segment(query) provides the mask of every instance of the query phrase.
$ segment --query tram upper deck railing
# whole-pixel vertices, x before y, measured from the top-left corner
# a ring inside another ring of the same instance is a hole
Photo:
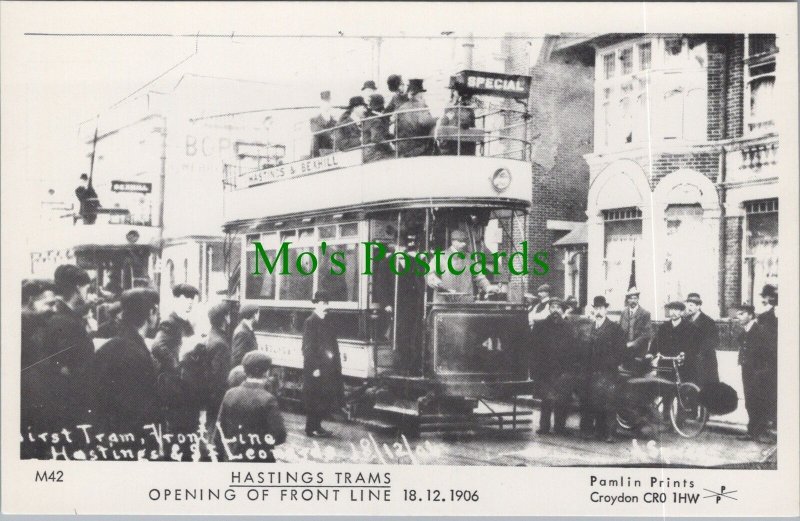
[[[300,155],[296,146],[291,147],[296,157],[274,159],[261,168],[250,168],[228,163],[224,163],[223,182],[225,191],[245,189],[254,185],[250,182],[242,182],[242,179],[272,170],[279,170],[275,176],[262,176],[273,181],[288,179],[294,175],[286,175],[281,171],[296,164],[305,174],[381,161],[424,156],[467,156],[530,161],[532,142],[527,135],[529,115],[526,111],[507,108],[493,109],[477,115],[472,107],[452,106],[445,109],[444,115],[436,121],[429,108],[416,108],[371,116],[343,123],[311,133],[311,142],[307,154]],[[304,161],[320,159],[321,168],[305,168]],[[328,156],[342,156],[347,153],[347,161],[331,161],[326,165],[324,159]],[[416,124],[420,125],[417,131],[403,127]],[[491,125],[502,118],[503,125]]]

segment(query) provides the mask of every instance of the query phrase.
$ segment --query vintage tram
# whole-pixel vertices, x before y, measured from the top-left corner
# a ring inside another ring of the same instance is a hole
[[[238,302],[258,304],[261,314],[255,328],[260,348],[272,355],[281,399],[298,399],[301,387],[303,323],[312,311],[311,296],[320,289],[332,296],[328,318],[336,327],[348,397],[347,414],[377,427],[401,427],[410,432],[460,430],[479,428],[528,429],[530,412],[517,407],[516,396],[532,393],[526,357],[527,312],[523,304],[526,276],[511,276],[506,266],[492,281],[495,293],[443,294],[430,287],[427,278],[388,264],[390,260],[377,261],[366,275],[365,264],[376,242],[386,246],[387,253],[446,250],[456,229],[468,238],[467,252],[514,253],[525,239],[532,186],[528,144],[505,128],[468,133],[454,130],[455,139],[478,143],[462,156],[460,143],[453,155],[394,157],[365,163],[364,147],[296,161],[266,169],[227,172],[225,184],[225,233],[238,235],[242,243]],[[303,252],[313,252],[320,263],[311,274],[266,272],[256,248],[257,242],[269,258],[275,258],[282,245],[288,242],[288,264],[293,267]],[[347,269],[340,275],[331,274],[331,251],[338,252]],[[518,145],[497,147],[499,139]]]

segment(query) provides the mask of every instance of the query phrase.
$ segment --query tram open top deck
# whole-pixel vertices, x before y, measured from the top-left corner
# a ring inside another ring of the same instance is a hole
[[[471,148],[471,155],[461,154],[461,147],[452,155],[428,155],[413,157],[401,157],[397,155],[376,161],[366,161],[368,145],[260,169],[247,170],[233,165],[226,165],[224,176],[224,218],[226,231],[240,231],[255,223],[300,215],[329,214],[345,211],[377,211],[396,208],[461,206],[503,208],[527,211],[530,205],[532,185],[528,142],[508,135],[509,129],[520,125],[512,125],[493,132],[474,128],[472,132],[455,129],[449,139],[477,144]],[[513,142],[513,147],[498,146]]]

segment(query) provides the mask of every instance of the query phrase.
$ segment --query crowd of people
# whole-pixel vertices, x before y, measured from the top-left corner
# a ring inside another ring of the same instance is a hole
[[[260,317],[259,307],[245,302],[238,310],[227,301],[209,307],[205,326],[192,318],[199,291],[189,284],[174,285],[169,313],[163,313],[158,292],[149,288],[130,289],[105,298],[101,305],[91,294],[92,280],[86,271],[74,265],[62,265],[55,271],[54,280],[26,280],[22,286],[21,405],[22,434],[31,438],[88,423],[101,432],[131,433],[145,439],[147,426],[158,426],[160,432],[176,434],[199,433],[222,461],[247,441],[237,434],[268,435],[275,445],[285,442],[287,432],[276,399],[277,383],[271,375],[271,359],[258,346],[255,333]],[[587,313],[581,313],[576,299],[552,297],[550,286],[540,285],[536,296],[528,294],[531,355],[530,373],[542,405],[538,433],[568,435],[567,420],[577,397],[581,435],[614,442],[624,374],[638,374],[663,364],[663,357],[681,357],[682,380],[697,384],[702,389],[720,382],[717,357],[719,337],[715,321],[703,313],[701,295],[691,292],[684,301],[665,304],[668,319],[654,329],[649,312],[640,305],[637,288],[629,288],[619,321],[608,318],[608,303],[603,296],[595,297]],[[741,330],[737,337],[745,403],[749,419],[746,439],[769,443],[777,418],[777,288],[767,284],[761,294],[766,311],[758,315],[749,303],[735,307]],[[302,399],[306,414],[305,435],[314,438],[332,436],[321,422],[345,402],[342,369],[335,329],[327,318],[330,295],[320,290],[312,299],[313,311],[304,323],[303,346]],[[45,444],[23,444],[23,457],[49,459],[53,450]],[[99,325],[92,317],[96,308],[104,308]]]
[[[476,125],[475,107],[471,95],[453,90],[450,104],[438,120],[433,116],[425,100],[424,94],[426,90],[421,79],[409,79],[407,86],[401,76],[393,74],[387,80],[389,103],[385,104],[385,97],[377,92],[375,81],[365,81],[360,95],[351,97],[347,106],[338,118],[333,113],[330,90],[321,93],[320,113],[310,119],[312,138],[311,157],[317,157],[339,151],[362,149],[365,163],[393,157],[411,157],[440,154],[445,155],[476,155],[476,140],[460,134],[468,129],[473,129]],[[448,129],[457,129],[449,132],[436,132]]]
[[[22,458],[52,459],[54,448],[42,442],[52,434],[89,424],[98,432],[131,434],[134,448],[152,439],[148,432],[185,436],[187,444],[198,442],[190,434],[202,436],[207,449],[182,451],[186,458],[210,458],[212,449],[218,459],[226,460],[247,449],[248,435],[269,436],[273,447],[286,441],[286,431],[275,394],[276,380],[270,377],[271,358],[258,348],[254,328],[259,319],[259,307],[247,303],[237,310],[226,301],[209,307],[207,323],[193,319],[199,291],[189,284],[177,284],[172,291],[171,311],[163,317],[159,293],[150,288],[132,288],[98,302],[89,273],[74,265],[61,265],[55,271],[54,280],[26,280],[22,285],[21,426],[23,438],[36,443],[22,443]],[[306,322],[303,340],[304,369],[303,396],[308,417],[305,433],[310,437],[328,437],[332,434],[321,426],[323,419],[343,401],[340,357],[336,337],[325,318],[330,298],[325,292],[318,292],[313,299],[314,311]],[[102,324],[92,318],[95,309],[105,307]],[[265,451],[263,460],[272,461],[272,451]],[[163,454],[164,459],[173,459],[170,454]],[[234,315],[238,323],[232,328]]]
[[[719,335],[715,321],[702,311],[702,297],[691,292],[684,301],[669,302],[665,306],[668,319],[654,329],[650,313],[639,304],[639,291],[634,286],[626,293],[626,305],[618,322],[608,319],[608,303],[603,296],[596,296],[586,314],[581,314],[575,298],[562,299],[551,296],[551,288],[546,284],[539,287],[536,296],[527,294],[532,349],[531,372],[542,406],[538,434],[556,433],[567,436],[566,420],[577,396],[580,412],[580,435],[614,442],[617,429],[617,413],[624,395],[621,391],[626,375],[641,376],[656,367],[668,369],[674,367],[667,357],[683,357],[679,369],[682,381],[695,383],[700,389],[711,388],[720,382],[717,355]],[[770,427],[777,426],[777,325],[776,310],[778,295],[776,286],[766,285],[760,294],[766,311],[757,315],[752,305],[744,304],[735,307],[736,320],[741,324],[741,331],[737,336],[746,410],[749,418],[747,432],[741,438],[761,442],[771,442]],[[670,411],[665,404],[663,411],[666,420]],[[666,388],[664,398],[670,397]]]

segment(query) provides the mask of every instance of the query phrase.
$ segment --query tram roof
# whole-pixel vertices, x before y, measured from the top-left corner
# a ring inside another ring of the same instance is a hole
[[[477,206],[526,210],[530,207],[532,188],[531,167],[530,162],[506,158],[466,156],[431,156],[391,159],[363,164],[360,149],[286,164],[268,169],[241,173],[233,180],[229,179],[224,196],[225,226],[227,230],[242,228],[254,223],[303,215],[334,214],[339,212],[378,211],[402,208]]]

